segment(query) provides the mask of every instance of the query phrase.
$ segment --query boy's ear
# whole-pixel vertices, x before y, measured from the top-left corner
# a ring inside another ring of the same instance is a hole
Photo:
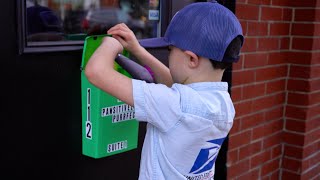
[[[187,51],[189,50],[185,51],[186,54],[190,56],[190,58],[188,64],[190,68],[195,68],[199,66],[199,56],[198,56],[194,53],[191,51]]]

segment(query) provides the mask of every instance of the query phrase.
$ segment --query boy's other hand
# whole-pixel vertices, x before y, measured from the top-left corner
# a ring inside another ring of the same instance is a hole
[[[108,49],[117,54],[122,53],[123,49],[123,47],[120,42],[116,39],[115,38],[106,36],[106,37],[103,38],[102,43],[102,44],[107,46]]]
[[[134,33],[133,32],[126,24],[122,23],[120,24],[118,24],[109,29],[107,33],[110,34],[122,44],[122,46],[130,52],[133,53],[137,51],[141,47]]]

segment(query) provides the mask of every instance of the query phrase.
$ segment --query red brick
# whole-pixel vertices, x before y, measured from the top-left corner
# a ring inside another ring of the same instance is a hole
[[[251,157],[250,160],[250,169],[254,169],[255,167],[263,165],[263,164],[271,159],[271,150],[267,150],[265,151],[260,153],[256,155]]]
[[[316,153],[310,158],[302,160],[301,170],[302,172],[303,173],[308,170],[308,169],[312,167],[314,168],[314,166],[318,164],[320,160],[320,153]]]
[[[294,93],[289,92],[288,95],[288,104],[295,105],[300,105],[305,106],[318,104],[320,101],[320,92],[311,93],[305,94],[307,93]]]
[[[290,34],[290,23],[271,23],[270,26],[270,35],[273,36],[288,35]]]
[[[301,152],[302,156],[301,158],[308,158],[308,157],[313,155],[314,153],[318,153],[320,148],[320,141],[318,140],[315,141],[315,142],[305,146],[304,147],[302,154]]]
[[[310,78],[315,78],[320,77],[320,66],[313,66],[311,67]]]
[[[318,52],[319,53],[313,52],[311,55],[311,59],[310,64],[315,65],[319,65],[320,63],[320,53]]]
[[[298,132],[305,132],[306,126],[305,128],[306,124],[305,126],[306,123],[304,121],[300,120],[293,120],[289,118],[287,120],[286,118],[285,128],[286,130]]]
[[[320,135],[320,126],[318,129],[308,133],[305,135],[305,145],[307,145],[311,144],[319,139]]]
[[[320,161],[320,152],[315,153],[315,156],[312,157],[314,158],[309,158],[309,167],[308,168],[312,166],[317,165]]]
[[[300,180],[300,175],[297,173],[290,172],[285,170],[282,170],[282,174],[280,179],[287,180]]]
[[[271,109],[267,109],[269,110],[265,112],[265,118],[268,122],[269,121],[282,118],[284,117],[284,106],[279,107],[275,106],[275,108]]]
[[[290,47],[290,38],[284,37],[286,38],[281,38],[280,41],[280,49],[283,50],[288,50]]]
[[[269,54],[268,65],[274,65],[283,64],[287,63],[288,57],[288,53],[284,52],[270,52]]]
[[[312,50],[320,50],[320,41],[319,43],[320,39],[320,38],[317,38],[313,37],[313,43]]]
[[[266,137],[277,132],[279,132],[283,129],[283,125],[282,120],[274,120],[276,121],[272,121],[255,128],[253,128],[252,133],[252,139],[254,140]],[[279,135],[277,135],[278,133],[275,135],[269,136],[271,137],[270,140],[274,139],[274,137],[282,137]],[[266,139],[270,138],[268,137],[269,138],[264,138]],[[265,144],[264,145],[265,147]]]
[[[320,160],[320,153],[319,156],[316,154],[311,158],[305,159],[302,160],[301,171],[303,173],[307,171],[311,168],[315,168],[314,167]]]
[[[277,145],[276,147],[272,148],[272,151],[271,158],[274,159],[279,157],[282,156],[282,145]]]
[[[268,7],[262,7],[261,10],[261,20],[265,20],[272,21],[270,20],[277,21],[281,21],[282,19],[282,8]]]
[[[240,160],[245,159],[255,154],[259,153],[262,149],[262,143],[261,141],[257,141],[257,142],[250,144],[249,144],[245,146],[240,148],[239,153],[239,158]]]
[[[313,36],[315,31],[315,24],[299,23],[293,23],[292,26],[292,30],[291,34],[293,35],[304,36]]]
[[[257,50],[258,44],[258,40],[257,38],[247,37],[246,38],[241,51],[244,52],[255,52]]]
[[[236,14],[239,19],[252,20],[258,20],[259,14],[259,6],[254,5],[242,4],[237,4],[236,9]]]
[[[241,54],[240,57],[239,61],[235,63],[232,64],[232,67],[233,71],[242,70],[243,70],[244,56],[245,55]]]
[[[310,167],[310,159],[304,159],[306,160],[302,160],[300,169],[299,170],[300,173],[302,174],[306,169]],[[314,158],[313,156],[312,160]]]
[[[245,131],[235,135],[231,134],[229,137],[229,148],[232,149],[242,146],[249,143],[251,140],[251,131],[249,130],[247,131]]]
[[[311,119],[317,117],[318,117],[318,116],[320,113],[320,102],[319,104],[311,106],[310,108],[309,106],[309,110],[307,114],[307,119]]]
[[[270,5],[271,4],[271,0],[248,0],[248,4],[264,5]]]
[[[290,77],[301,78],[309,78],[310,76],[311,71],[310,73],[310,71],[311,67],[309,66],[293,65],[290,66],[290,71],[289,75]]]
[[[264,114],[262,113],[258,113],[256,114],[255,114],[241,118],[241,130],[243,130],[254,127],[255,126],[259,125],[265,121]]]
[[[314,24],[314,31],[313,36],[320,36],[320,24]]]
[[[277,92],[281,92],[286,90],[286,80],[282,79],[278,80],[277,80],[270,82],[267,83],[266,92],[268,94],[274,93]]]
[[[248,22],[248,28],[247,35],[250,36],[264,36],[268,35],[268,23],[264,22]]]
[[[287,170],[294,171],[292,172],[300,173],[301,167],[302,164],[300,160],[290,159],[286,157],[284,157],[283,160],[282,167]]]
[[[264,132],[268,130],[265,129],[265,125],[261,125],[261,126],[253,128],[252,133],[252,139],[254,140],[259,139],[264,137],[266,133]]]
[[[227,157],[228,156],[227,158],[228,164],[232,164],[231,165],[236,163],[239,159],[238,157],[239,151],[238,149],[234,149],[236,150],[232,150],[230,151],[229,149],[228,153]]]
[[[301,132],[306,132],[306,122],[303,120],[293,120],[289,118],[286,121],[285,129],[291,131],[299,132],[303,133]]]
[[[319,18],[320,13],[320,9],[297,9],[296,8],[295,13],[294,21],[302,21],[309,22],[320,21],[320,16]]]
[[[244,173],[245,172],[249,171],[249,160],[245,160],[243,161],[233,165],[232,166],[228,168],[228,175],[227,173],[228,179],[231,178],[232,180],[232,178],[240,175]]]
[[[265,83],[259,83],[261,84],[256,84],[248,85],[243,87],[243,99],[248,99],[257,97],[265,95],[266,90],[266,86]]]
[[[247,102],[236,103],[234,104],[236,113],[236,117],[237,117],[249,114],[252,112],[252,101],[245,101]]]
[[[311,180],[311,179],[315,180],[319,180],[320,178],[320,165],[319,165],[317,166],[316,166],[310,170],[301,175],[301,180]]]
[[[308,80],[289,79],[288,82],[287,89],[291,91],[297,91],[306,92],[315,91],[320,89],[320,79]]]
[[[318,91],[320,88],[320,79],[316,79],[314,80],[310,80],[310,90],[313,91]]]
[[[283,133],[281,132],[278,133],[273,135],[269,137],[264,139],[263,144],[263,149],[264,149],[277,145],[282,143],[282,139]]]
[[[246,173],[245,174],[240,176],[241,177],[237,177],[237,180],[255,180],[260,178],[260,174],[258,169],[257,169],[250,171]]]
[[[288,2],[292,0],[272,0],[272,5],[275,6],[288,6],[290,2]]]
[[[316,40],[313,38],[302,38],[294,37],[292,41],[292,49],[299,50],[313,50],[313,42]]]
[[[309,94],[304,94],[292,92],[289,92],[288,95],[288,104],[295,105],[302,105],[306,106],[309,105],[310,98]]]
[[[290,8],[283,8],[282,16],[282,20],[285,21],[290,21],[291,22],[293,18],[293,10]]]
[[[257,50],[260,51],[264,51],[279,50],[280,46],[280,38],[259,38],[259,41]]]
[[[270,177],[270,180],[273,180],[280,179],[280,170],[276,170],[278,171],[273,172]]]
[[[242,87],[232,87],[231,92],[231,97],[234,103],[235,102],[242,100]]]
[[[287,105],[286,110],[286,116],[289,118],[291,118],[303,120],[308,120],[313,118],[319,115],[320,113],[320,104],[307,107],[309,106],[302,107],[304,106],[299,106]]]
[[[291,53],[287,53],[288,59],[288,63],[299,64],[303,65],[307,65],[311,64],[311,62],[313,54],[310,52],[289,52]],[[318,58],[316,57],[313,59],[315,60]]]
[[[243,34],[245,36],[247,36],[248,26],[248,21],[244,20],[239,20],[242,28]]]
[[[260,67],[264,66],[268,64],[268,54],[266,53],[257,53],[255,54],[247,54],[245,55],[245,59],[244,68],[249,68]]]
[[[304,154],[302,154],[304,151],[303,147],[299,147],[293,146],[289,144],[285,144],[284,147],[284,156],[287,157],[291,157],[296,159],[300,159],[304,156],[301,156]]]
[[[304,137],[303,135],[291,132],[284,132],[283,135],[283,139],[285,143],[299,146],[303,146],[304,144]]]
[[[230,131],[230,134],[234,134],[239,132],[240,130],[240,118],[235,118],[233,122],[233,125]]]
[[[313,22],[315,17],[315,12],[314,14],[315,9],[296,9],[295,12],[294,17],[294,21],[296,22],[298,21]]]
[[[269,124],[266,125],[266,127],[268,134],[271,134],[282,131],[283,129],[283,120],[282,119],[278,120],[270,121]],[[278,136],[276,135],[274,136],[280,137],[282,136]]]
[[[232,82],[233,86],[238,85],[242,85],[254,82],[255,78],[255,70],[245,70],[243,71],[233,72],[232,77]]]
[[[320,41],[319,43],[320,39],[320,38],[314,38],[313,49],[311,50],[320,50]]]
[[[270,173],[279,169],[280,167],[280,158],[273,160],[269,162],[262,166],[261,172],[261,176],[264,176]]]
[[[285,93],[280,93],[278,94],[266,96],[265,97],[254,100],[252,106],[253,104],[252,109],[254,111],[259,111],[265,109],[271,108],[277,105],[280,105],[285,103]]]
[[[320,15],[319,2],[317,6],[319,8],[315,9],[315,14],[314,12],[315,16],[313,17],[315,17],[313,21],[316,22],[320,22]]]
[[[287,89],[290,91],[295,91],[308,92],[310,89],[310,82],[307,81],[309,80],[302,80],[294,79],[290,79],[288,80]]]
[[[304,108],[288,105],[286,107],[286,116],[287,118],[291,118],[303,120],[307,118],[307,113],[308,109],[306,108]]]
[[[286,65],[282,65],[280,66],[276,66],[264,68],[256,70],[256,81],[262,81],[271,80],[283,77],[287,77],[287,72],[288,70]]]
[[[306,132],[308,132],[317,128],[320,127],[320,117],[315,117],[317,118],[314,118],[310,120],[309,119],[306,123]]]
[[[290,0],[292,1],[287,1],[289,2],[288,6],[297,7],[316,7],[317,1],[318,0],[307,0],[303,1],[299,0]]]

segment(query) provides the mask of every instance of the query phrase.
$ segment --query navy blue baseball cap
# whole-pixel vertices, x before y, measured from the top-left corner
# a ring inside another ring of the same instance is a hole
[[[242,29],[240,23],[236,16],[228,9],[215,1],[211,2],[205,2],[193,3],[186,6],[175,14],[166,31],[164,37],[140,40],[141,47],[150,48],[165,47],[171,45],[181,49],[191,51],[200,56],[208,58],[212,60],[223,62],[237,62],[239,58],[225,58],[224,54],[228,46],[233,39],[240,36],[243,44],[244,36],[243,38]]]

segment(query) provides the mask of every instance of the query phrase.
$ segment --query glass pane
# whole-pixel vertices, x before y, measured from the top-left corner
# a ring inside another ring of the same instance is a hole
[[[159,0],[26,0],[26,30],[28,46],[50,44],[73,44],[79,41],[83,44],[83,40],[87,35],[98,34],[105,34],[108,29],[118,23],[126,23],[134,32],[138,38],[147,38],[158,37],[160,34],[160,5]],[[53,41],[65,41],[62,43],[58,43]]]

